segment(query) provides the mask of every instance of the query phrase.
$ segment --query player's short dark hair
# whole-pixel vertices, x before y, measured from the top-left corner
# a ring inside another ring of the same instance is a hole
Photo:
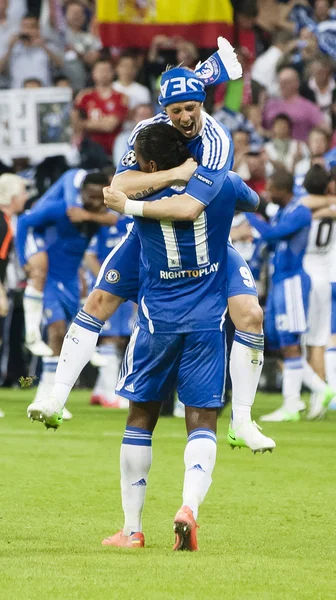
[[[282,121],[286,121],[290,130],[290,132],[292,132],[293,126],[293,122],[290,117],[286,114],[285,113],[281,113],[276,116],[275,117],[272,122],[272,126],[273,126],[275,122],[280,120]]]
[[[95,171],[97,172],[88,173],[84,179],[82,184],[82,188],[90,184],[108,186],[110,182],[109,178],[108,178],[107,174],[102,171]]]
[[[270,180],[276,188],[280,190],[284,190],[290,193],[293,191],[294,183],[294,176],[285,169],[278,169],[271,175]]]
[[[170,125],[163,123],[155,123],[147,126],[140,130],[136,138],[137,149],[141,156],[146,162],[155,161],[159,170],[167,170],[179,166],[189,158],[191,158],[191,154],[186,144],[184,137],[177,129]]]
[[[324,195],[326,192],[329,184],[331,180],[331,177],[324,167],[318,164],[314,164],[309,170],[306,175],[304,180],[303,185],[307,192],[311,194]]]

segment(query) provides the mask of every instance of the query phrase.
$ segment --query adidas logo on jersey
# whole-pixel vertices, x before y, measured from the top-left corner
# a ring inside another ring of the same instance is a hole
[[[126,386],[125,385],[125,390],[130,392],[134,392],[134,384],[132,383],[130,384]]]

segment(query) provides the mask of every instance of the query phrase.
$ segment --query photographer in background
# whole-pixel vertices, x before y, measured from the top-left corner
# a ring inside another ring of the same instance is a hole
[[[39,79],[43,85],[48,86],[52,85],[52,72],[53,68],[60,68],[63,64],[63,58],[54,46],[41,37],[38,20],[34,15],[28,14],[22,18],[19,34],[13,36],[10,41],[6,54],[0,58],[0,73],[8,72],[11,88],[21,88],[25,80],[33,78]]]
[[[13,216],[19,213],[23,210],[27,198],[27,194],[24,180],[19,176],[12,174],[4,174],[0,176],[0,348],[2,344],[2,332],[4,323],[4,319],[7,315],[9,310],[9,304],[5,287],[6,272],[13,239],[13,232],[11,220]],[[0,409],[0,418],[5,415]]]

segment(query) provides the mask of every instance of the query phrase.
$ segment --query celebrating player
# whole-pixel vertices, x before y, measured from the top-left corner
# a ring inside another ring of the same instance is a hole
[[[123,531],[103,541],[104,545],[135,547],[144,546],[141,518],[151,460],[152,434],[158,418],[162,402],[176,385],[180,401],[185,405],[188,440],[185,452],[185,475],[183,493],[183,503],[174,520],[175,550],[197,550],[196,521],[199,507],[209,489],[216,456],[216,423],[218,410],[221,406],[225,379],[225,331],[223,326],[227,304],[227,242],[237,199],[249,203],[258,201],[257,195],[234,173],[229,173],[217,196],[205,205],[196,221],[194,214],[198,211],[199,201],[168,187],[141,202],[130,200],[121,192],[109,193],[121,212],[137,213],[135,220],[141,244],[141,259],[138,320],[131,337],[116,390],[120,395],[130,399],[130,409],[121,450],[121,487],[125,522]],[[166,124],[154,124],[140,130],[136,142],[136,155],[143,171],[156,173],[159,169],[167,169],[191,155],[179,131]],[[185,208],[180,220],[172,221],[171,217],[178,203]],[[153,220],[160,210],[168,211],[165,221]],[[269,449],[275,445],[270,439]]]
[[[202,103],[205,97],[204,82],[190,70],[175,67],[162,76],[160,101],[166,110],[153,118],[138,125],[130,137],[130,146],[119,166],[113,186],[138,199],[172,184],[190,181],[185,196],[199,200],[198,214],[204,210],[204,206],[214,198],[224,182],[232,161],[233,148],[228,132],[211,117],[202,111]],[[240,255],[232,249],[231,267],[237,281],[236,295],[230,299],[229,306],[231,317],[236,327],[236,332],[232,350],[231,373],[233,388],[232,440],[249,447],[255,446],[256,427],[251,427],[251,410],[263,363],[263,337],[262,328],[263,314],[258,302],[252,277],[246,277],[249,271]],[[138,290],[139,242],[135,231],[132,231],[109,260],[109,271],[110,293],[105,294],[103,290],[97,288],[84,307],[83,319],[79,314],[76,321],[76,330],[80,341],[75,361],[67,352],[67,358],[62,361],[63,369],[57,374],[55,387],[46,412],[50,415],[52,404],[64,405],[78,374],[91,357],[102,324],[125,299],[136,299]],[[180,167],[152,173],[140,172],[133,148],[136,136],[140,129],[151,122],[164,122],[174,126],[182,132],[189,148],[199,163],[196,170],[191,160]],[[230,78],[241,77],[241,68],[230,45],[220,38],[220,50],[207,61],[211,66],[210,71],[219,75],[213,78],[213,82]],[[205,71],[207,75],[206,83],[210,84],[209,69],[202,70],[202,64],[198,71],[200,77]],[[179,219],[180,203],[175,203],[176,213],[171,217]],[[246,376],[240,377],[242,369]],[[163,214],[156,218],[166,218]],[[198,216],[194,210],[194,219]]]
[[[27,211],[18,219],[17,238],[17,249],[20,262],[23,266],[27,263],[26,250],[26,244],[29,228],[42,233],[48,257],[49,268],[44,293],[44,310],[48,331],[48,343],[54,355],[43,359],[43,369],[35,400],[48,396],[52,388],[57,364],[67,324],[77,312],[79,304],[79,287],[78,270],[85,251],[92,237],[97,232],[99,225],[89,221],[73,225],[67,213],[68,206],[65,197],[59,197],[57,202],[41,199],[31,211]],[[109,181],[106,175],[102,173],[87,174],[82,184],[80,200],[85,211],[94,214],[104,213],[102,194],[102,189]],[[72,418],[69,413],[67,417]]]
[[[248,220],[258,231],[274,252],[272,286],[267,299],[265,321],[265,330],[267,339],[271,347],[281,349],[284,361],[282,391],[284,402],[280,408],[268,415],[260,418],[265,421],[283,421],[298,420],[301,407],[301,390],[304,373],[301,345],[301,335],[307,331],[307,315],[310,286],[310,279],[303,267],[303,259],[307,244],[311,222],[311,211],[302,205],[300,200],[293,198],[293,176],[285,171],[278,171],[272,175],[268,183],[268,190],[271,200],[280,207],[271,224],[267,224],[255,215],[247,214]]]
[[[52,356],[53,352],[41,338],[41,324],[43,313],[43,304],[44,288],[48,270],[48,256],[46,250],[45,231],[35,227],[34,233],[25,229],[21,243],[24,247],[25,263],[24,267],[28,275],[28,283],[25,290],[23,301],[25,320],[25,339],[27,348],[36,356]],[[82,206],[81,193],[82,184],[88,172],[83,169],[71,169],[61,176],[41,198],[37,203],[40,208],[44,202],[45,208],[65,202],[67,209],[67,214],[73,223],[91,222],[102,225],[114,225],[117,219],[111,212],[94,213],[84,210]],[[22,230],[20,227],[20,236]]]

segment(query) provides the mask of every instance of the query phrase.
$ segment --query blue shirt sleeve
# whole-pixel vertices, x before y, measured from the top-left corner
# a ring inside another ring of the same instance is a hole
[[[230,172],[230,178],[234,186],[236,194],[236,210],[243,212],[255,212],[259,205],[260,200],[258,194],[253,190],[234,172]]]
[[[254,214],[246,214],[246,217],[252,226],[255,227],[265,241],[270,242],[277,241],[291,237],[293,234],[307,226],[310,226],[312,217],[310,210],[300,204],[291,212],[289,212],[283,220],[273,226],[263,221]]]
[[[29,229],[43,228],[56,223],[60,218],[64,216],[66,209],[64,202],[53,203],[43,202],[39,201],[34,207],[33,209],[25,212],[18,218],[16,238],[16,247],[20,263],[23,267],[26,263],[25,251],[27,238]]]
[[[134,150],[134,144],[130,144],[128,141],[126,150],[119,163],[116,170],[116,175],[130,170],[135,171],[139,171],[140,169],[139,165],[136,159],[136,156]]]

